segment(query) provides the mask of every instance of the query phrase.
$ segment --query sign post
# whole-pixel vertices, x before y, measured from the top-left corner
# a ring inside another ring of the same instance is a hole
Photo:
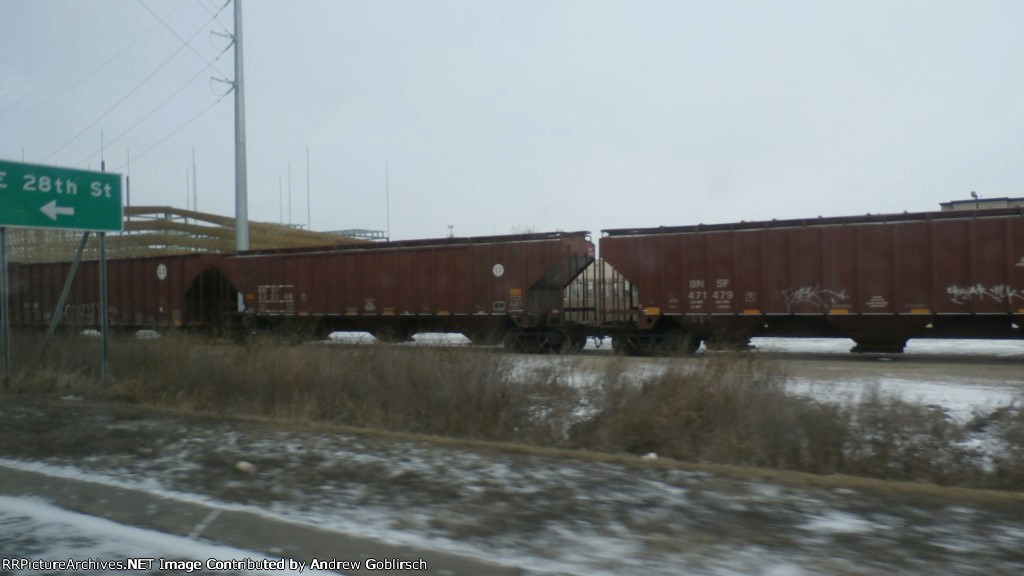
[[[6,260],[5,227],[68,229],[100,232],[101,352],[101,374],[103,386],[107,385],[107,353],[108,321],[106,268],[104,232],[123,230],[123,207],[121,179],[120,175],[0,160],[0,268],[0,310],[1,318],[0,335],[3,339],[4,367],[4,383],[9,386],[10,374],[10,333],[8,272]],[[54,313],[54,324],[60,316]]]
[[[11,379],[11,360],[10,337],[9,306],[9,283],[6,253],[6,231],[5,227],[0,227],[0,291],[2,295],[0,299],[0,315],[2,315],[2,322],[0,322],[0,335],[3,341],[4,372],[3,381],[4,388],[9,388]]]

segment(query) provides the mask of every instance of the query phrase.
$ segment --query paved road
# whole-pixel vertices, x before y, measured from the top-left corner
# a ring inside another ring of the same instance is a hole
[[[263,559],[292,560],[287,566],[310,566],[314,559],[327,564],[342,562],[360,563],[361,567],[335,571],[350,574],[372,573],[388,575],[429,574],[456,576],[495,575],[513,575],[519,573],[517,569],[434,551],[393,545],[270,517],[249,511],[226,508],[120,486],[58,476],[0,465],[0,494],[40,499],[59,508],[169,535],[260,552],[234,558],[259,562]],[[32,557],[23,544],[16,541],[2,545],[4,557]],[[103,558],[109,560],[143,556],[126,543],[121,555]],[[168,558],[206,563],[207,558],[179,554]],[[428,569],[386,569],[397,561]],[[367,570],[367,561],[386,567]],[[75,559],[94,558],[93,553]],[[0,511],[3,507],[10,502],[0,501]],[[69,516],[64,521],[71,522],[75,517]],[[20,538],[30,537],[22,532]]]

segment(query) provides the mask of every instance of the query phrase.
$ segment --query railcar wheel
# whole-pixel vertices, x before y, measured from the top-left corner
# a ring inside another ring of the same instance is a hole
[[[612,349],[614,353],[618,355],[631,356],[637,355],[637,351],[635,341],[628,337],[623,335],[614,335],[612,338]]]
[[[581,352],[585,348],[587,340],[586,336],[580,336],[573,340],[572,352],[577,353]]]
[[[521,343],[521,351],[525,353],[532,354],[549,353],[555,351],[547,335],[534,333],[524,333]]]
[[[474,346],[494,346],[503,344],[503,335],[495,333],[474,332],[464,333],[464,334]]]
[[[585,337],[578,335],[567,333],[555,333],[549,338],[554,338],[552,341],[558,342],[557,338],[561,339],[557,348],[552,347],[552,351],[561,354],[572,354],[581,351],[585,345],[586,341]]]
[[[502,344],[505,349],[510,352],[522,352],[524,348],[524,336],[523,331],[519,328],[512,328],[506,331],[502,339]]]
[[[676,331],[670,332],[658,338],[655,346],[652,346],[652,352],[659,355],[693,355],[699,348],[701,343],[701,339],[687,332]]]
[[[696,353],[700,347],[702,342],[700,338],[688,334],[685,346],[685,353],[691,355]]]

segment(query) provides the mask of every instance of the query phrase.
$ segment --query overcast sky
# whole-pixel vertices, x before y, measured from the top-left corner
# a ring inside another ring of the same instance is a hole
[[[389,167],[390,229],[396,239],[461,235],[504,233],[520,228],[600,231],[609,228],[932,210],[942,201],[968,198],[973,189],[984,197],[1024,196],[1024,81],[1019,62],[1024,52],[1024,1],[522,1],[434,1],[242,0],[250,218],[290,222],[318,229],[388,228],[385,164]],[[108,171],[126,172],[129,154],[133,205],[191,205],[190,174],[195,149],[199,210],[234,215],[233,97],[212,76],[234,77],[230,49],[208,67],[229,41],[210,33],[233,31],[233,7],[218,0],[0,0],[0,159],[99,169],[101,130]],[[309,150],[311,209],[307,209],[306,146]]]

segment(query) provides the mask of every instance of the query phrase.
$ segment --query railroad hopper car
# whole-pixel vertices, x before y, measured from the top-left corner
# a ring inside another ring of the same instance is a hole
[[[336,331],[368,331],[382,341],[404,341],[417,332],[461,332],[478,344],[505,344],[508,348],[525,351],[568,350],[583,347],[587,326],[567,317],[563,296],[566,286],[594,260],[594,247],[587,232],[554,233],[407,241],[325,248],[246,252],[222,257],[220,264],[221,283],[243,294],[246,326],[253,329],[312,330],[321,335]]]
[[[108,313],[111,327],[159,330],[177,328],[224,331],[276,331],[321,336],[334,331],[367,331],[384,341],[402,341],[422,331],[463,333],[475,343],[498,344],[521,351],[562,351],[581,348],[589,325],[568,315],[563,295],[568,284],[595,259],[588,232],[554,233],[410,241],[330,247],[119,259],[108,261]],[[64,306],[56,309],[71,263],[10,264],[12,326],[44,327],[58,314],[61,324],[79,328],[98,326],[100,318],[98,262],[81,262]]]
[[[1024,210],[1012,209],[884,215],[653,228],[605,230],[600,242],[601,258],[623,275],[635,292],[633,304],[614,311],[628,319],[604,322],[616,349],[630,354],[695,350],[703,340],[709,348],[743,348],[752,336],[847,336],[856,343],[853,352],[901,352],[909,338],[1020,338],[1024,303]]]
[[[108,319],[113,327],[165,329],[185,327],[208,328],[221,322],[225,308],[225,287],[217,283],[220,255],[195,254],[191,255],[112,259],[107,262],[108,296]],[[11,326],[22,327],[45,327],[56,314],[61,325],[81,328],[98,326],[100,322],[101,303],[98,261],[82,261],[78,268],[67,299],[58,311],[57,306],[71,266],[69,262],[53,263],[9,264]]]

